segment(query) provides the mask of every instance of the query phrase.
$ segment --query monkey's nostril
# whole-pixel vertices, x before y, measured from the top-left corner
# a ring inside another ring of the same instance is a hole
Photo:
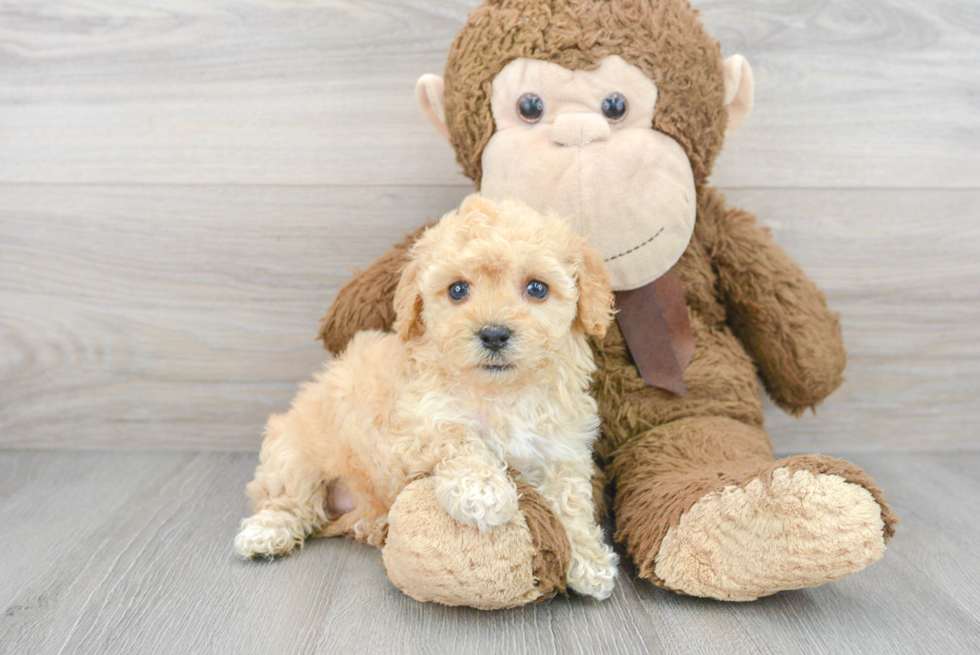
[[[480,330],[479,335],[484,347],[495,352],[505,347],[512,333],[508,328],[501,326],[485,326]]]

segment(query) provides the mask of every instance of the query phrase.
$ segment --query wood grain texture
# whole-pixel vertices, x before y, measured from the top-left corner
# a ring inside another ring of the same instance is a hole
[[[269,184],[463,184],[451,151],[430,128],[414,104],[412,88],[419,74],[441,71],[448,46],[476,1],[201,0],[161,3],[145,0],[53,1],[3,0],[0,4],[0,182],[62,183]],[[980,5],[969,0],[702,0],[695,3],[726,53],[742,52],[755,66],[757,109],[716,166],[715,184],[729,187],[978,187],[980,160],[976,155],[980,126]]]
[[[232,554],[231,543],[245,506],[241,490],[256,463],[253,454],[0,452],[0,587],[0,654],[13,654],[292,653],[687,653],[969,653],[980,649],[980,558],[974,546],[980,538],[980,520],[975,510],[980,454],[917,455],[864,455],[856,459],[883,485],[904,522],[882,561],[849,578],[814,589],[784,593],[752,603],[723,603],[672,595],[624,571],[612,598],[602,604],[575,597],[510,611],[488,612],[418,603],[401,594],[386,580],[377,550],[343,539],[313,541],[299,554],[273,562],[241,562]]]
[[[267,413],[286,408],[298,383],[311,375],[327,357],[314,335],[328,302],[355,264],[366,265],[413,225],[429,222],[457,204],[465,193],[457,187],[417,189],[266,187],[8,187],[0,187],[0,436],[0,445],[26,447],[85,446],[257,447]]]
[[[318,320],[352,266],[366,265],[406,232],[455,206],[466,192],[458,187],[114,187],[0,186],[0,446],[257,449],[266,415],[286,409],[297,384],[310,376],[326,358],[314,337]],[[850,356],[846,385],[819,409],[819,416],[795,420],[770,407],[771,430],[776,446],[798,452],[977,448],[980,402],[980,191],[910,191],[736,190],[728,192],[729,203],[755,211],[789,253],[827,290],[832,306],[841,312]]]

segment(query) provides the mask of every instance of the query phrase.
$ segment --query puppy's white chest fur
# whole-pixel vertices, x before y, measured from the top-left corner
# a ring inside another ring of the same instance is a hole
[[[522,473],[527,473],[557,461],[572,461],[580,458],[589,448],[596,435],[598,422],[587,417],[557,417],[559,411],[536,394],[532,393],[521,396],[485,401],[481,414],[476,418],[480,425],[480,435],[491,452],[510,467]]]

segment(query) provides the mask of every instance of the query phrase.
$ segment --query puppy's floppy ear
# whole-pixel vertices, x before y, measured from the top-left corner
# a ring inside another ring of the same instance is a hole
[[[402,270],[400,280],[395,290],[393,300],[396,318],[392,328],[405,342],[424,333],[424,326],[422,322],[423,300],[420,285],[420,278],[421,265],[416,251]]]
[[[579,237],[582,258],[578,273],[579,300],[576,320],[578,324],[586,333],[600,338],[604,337],[614,315],[614,297],[612,292],[610,275],[599,253],[588,245],[585,240]]]

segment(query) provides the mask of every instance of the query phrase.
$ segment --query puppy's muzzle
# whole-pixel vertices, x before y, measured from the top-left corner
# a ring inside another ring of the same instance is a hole
[[[511,330],[505,327],[496,325],[482,327],[478,334],[484,348],[493,353],[497,353],[506,347],[512,335]]]

